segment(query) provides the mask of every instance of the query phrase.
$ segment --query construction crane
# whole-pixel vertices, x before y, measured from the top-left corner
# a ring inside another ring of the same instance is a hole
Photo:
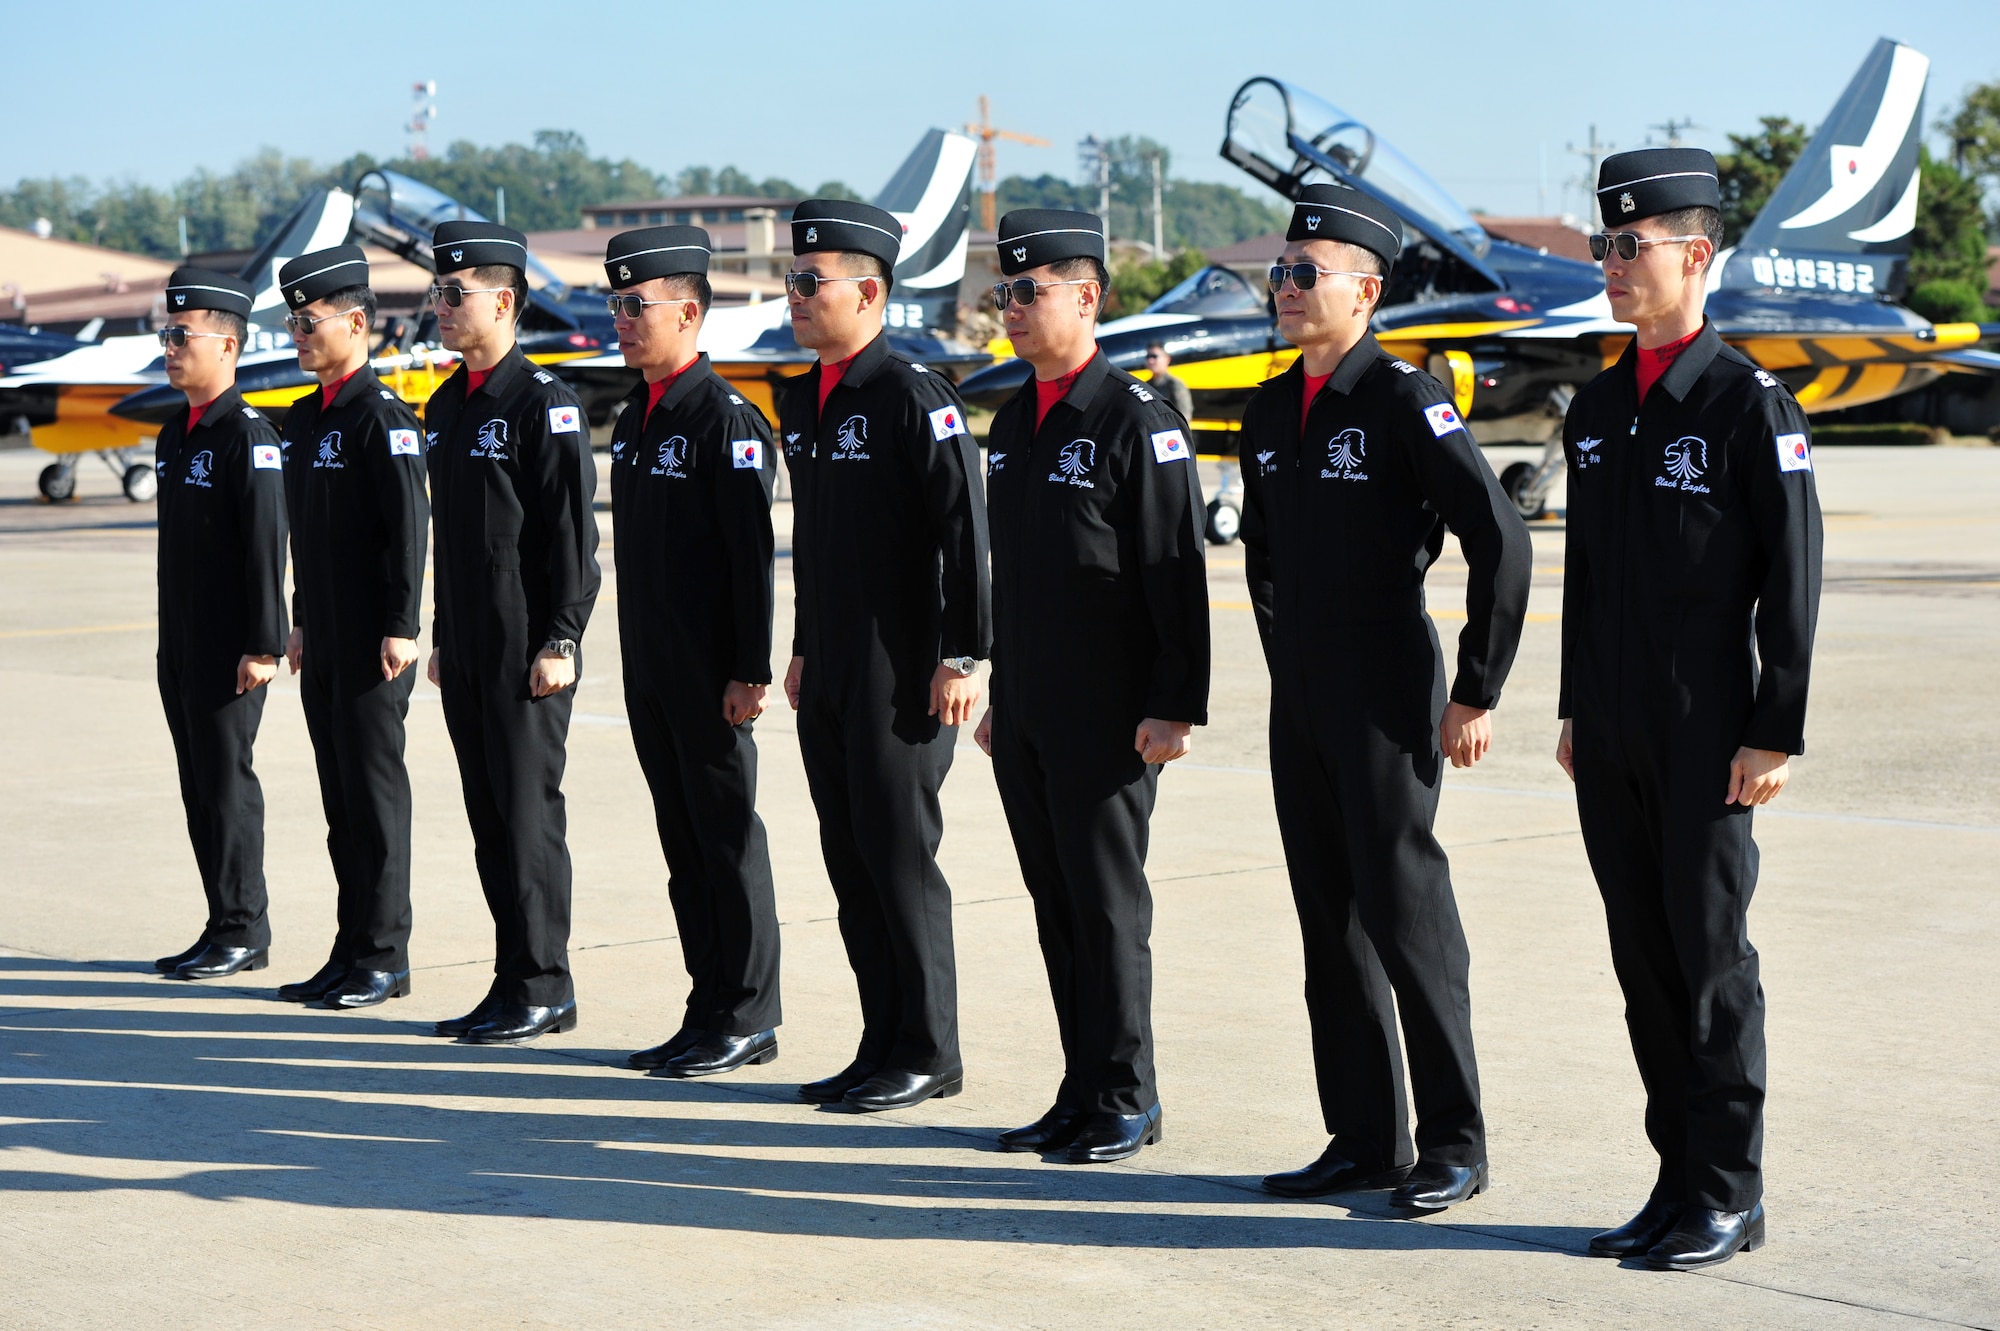
[[[981,225],[984,230],[991,232],[997,227],[995,195],[997,182],[994,141],[1002,139],[1030,146],[1051,146],[1048,140],[1034,136],[997,128],[991,122],[989,98],[982,94],[978,99],[979,121],[965,125],[965,133],[979,140],[978,165],[981,196]]]

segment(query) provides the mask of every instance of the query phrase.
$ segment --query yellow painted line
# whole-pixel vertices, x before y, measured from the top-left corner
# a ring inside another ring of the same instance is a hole
[[[143,623],[0,631],[0,640],[121,632],[149,631],[157,629],[157,622]]]

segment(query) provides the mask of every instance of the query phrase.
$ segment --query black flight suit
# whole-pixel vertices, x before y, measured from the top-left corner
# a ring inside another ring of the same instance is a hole
[[[1036,427],[1037,389],[1032,380],[998,410],[989,435],[988,507],[992,532],[995,623],[992,748],[996,781],[1035,909],[1066,1064],[1056,1102],[1085,1113],[1141,1114],[1158,1104],[1150,1018],[1152,901],[1144,867],[1160,765],[1144,763],[1133,743],[1144,718],[1205,724],[1210,665],[1209,612],[1202,528],[1205,514],[1186,422],[1168,403],[1097,353]]]
[[[1801,754],[1810,661],[1819,599],[1822,533],[1805,416],[1788,389],[1705,327],[1638,404],[1633,349],[1577,395],[1564,426],[1569,475],[1560,716],[1571,720],[1576,793],[1584,844],[1605,904],[1614,967],[1625,995],[1627,1027],[1647,1095],[1646,1130],[1661,1163],[1654,1198],[1695,1207],[1744,1212],[1760,1199],[1765,1064],[1764,1011],[1757,953],[1748,940],[1746,917],[1759,866],[1750,807],[1725,803],[1731,762],[1739,746]]]
[[[208,906],[201,942],[227,947],[262,948],[270,942],[264,867],[263,796],[251,759],[267,690],[235,691],[241,657],[283,655],[288,631],[284,594],[286,522],[282,460],[276,428],[232,387],[206,407],[192,432],[185,412],[177,412],[162,428],[157,441],[159,638],[156,674],[175,751],[188,829]]]
[[[436,582],[434,635],[440,655],[443,707],[459,766],[481,884],[496,925],[495,994],[502,1002],[554,1007],[574,998],[567,956],[572,888],[562,781],[575,688],[537,699],[530,695],[530,667],[548,641],[566,639],[580,643],[600,585],[594,503],[596,468],[579,399],[561,380],[530,363],[516,346],[469,398],[463,366],[430,397],[425,415],[435,511]],[[574,660],[580,681],[584,665],[580,646]]]
[[[292,403],[283,425],[285,476],[295,571],[294,619],[303,632],[302,704],[314,749],[338,893],[337,932],[330,959],[356,969],[401,972],[409,968],[412,795],[404,759],[407,707],[419,669],[412,666],[394,681],[383,680],[380,653],[382,638],[419,636],[428,513],[420,432],[410,409],[364,365],[341,388],[328,408],[319,387]]]
[[[943,829],[938,792],[951,763],[957,730],[928,715],[930,684],[943,657],[986,657],[992,636],[987,533],[976,446],[963,430],[964,408],[949,380],[896,354],[880,335],[852,359],[822,412],[818,408],[819,365],[790,381],[780,401],[781,432],[795,499],[796,656],[804,657],[798,734],[846,949],[857,980],[864,1027],[856,1058],[879,1069],[935,1074],[960,1068],[950,888],[935,863]]]
[[[1531,574],[1530,537],[1438,382],[1363,336],[1313,400],[1301,438],[1302,362],[1261,388],[1246,409],[1242,434],[1245,495],[1242,530],[1251,596],[1273,681],[1270,741],[1274,796],[1304,942],[1307,999],[1325,1127],[1349,1159],[1388,1167],[1412,1163],[1396,1023],[1400,1014],[1417,1116],[1416,1156],[1426,1162],[1469,1167],[1487,1158],[1470,1020],[1469,954],[1452,893],[1447,856],[1432,835],[1444,764],[1438,731],[1447,696],[1443,655],[1425,605],[1424,578],[1451,530],[1468,561],[1467,625],[1460,635],[1450,699],[1476,708],[1494,708],[1519,644]]]
[[[772,431],[761,413],[729,388],[704,355],[675,379],[648,416],[648,385],[638,384],[618,415],[612,443],[611,485],[618,580],[618,611],[627,711],[639,760],[651,790],[669,876],[668,891],[691,984],[684,1022],[687,1028],[742,1037],[779,1025],[779,933],[765,827],[755,812],[757,755],[751,719],[732,729],[723,716],[722,699],[728,683],[770,684],[773,610]]]

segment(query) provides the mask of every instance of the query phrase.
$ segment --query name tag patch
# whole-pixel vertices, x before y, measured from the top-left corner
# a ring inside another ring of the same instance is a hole
[[[1779,434],[1775,438],[1780,472],[1812,471],[1811,451],[1806,435],[1802,433]]]
[[[282,470],[281,449],[276,444],[260,444],[252,446],[251,459],[253,469],[265,469]]]
[[[733,468],[739,469],[751,469],[762,470],[764,466],[764,452],[761,440],[751,439],[731,442]]]
[[[1182,431],[1176,429],[1152,434],[1151,440],[1157,463],[1161,464],[1178,460],[1187,460],[1190,456],[1190,451]]]
[[[397,456],[417,456],[420,452],[417,431],[412,429],[393,429],[388,432],[390,454]]]
[[[1435,437],[1442,437],[1453,431],[1464,428],[1463,423],[1454,406],[1449,403],[1440,403],[1424,408],[1424,416]]]
[[[962,414],[955,405],[949,405],[927,413],[933,432],[935,441],[942,441],[966,432]]]
[[[580,428],[580,410],[574,406],[557,406],[548,409],[548,429],[550,433],[578,432]]]

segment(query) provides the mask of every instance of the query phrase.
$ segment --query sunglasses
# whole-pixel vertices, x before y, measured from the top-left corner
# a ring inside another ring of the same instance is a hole
[[[1078,279],[1041,283],[1028,278],[1019,278],[1012,281],[994,284],[992,292],[996,310],[1005,310],[1011,303],[1026,307],[1035,303],[1039,288],[1095,284],[1095,279]]]
[[[295,313],[285,316],[283,323],[294,336],[308,336],[315,333],[320,324],[342,321],[350,315],[364,313],[359,307],[320,316],[309,316]]]
[[[1314,289],[1320,276],[1342,276],[1380,279],[1380,274],[1354,271],[1321,269],[1308,261],[1287,265],[1281,264],[1272,266],[1268,275],[1269,291],[1279,292],[1289,278],[1296,290],[1303,292]]]
[[[628,320],[635,321],[643,317],[644,309],[651,306],[687,304],[693,297],[663,300],[647,300],[635,295],[614,295],[607,296],[607,309],[615,317],[621,315]]]
[[[879,281],[877,277],[825,276],[810,272],[786,273],[784,280],[787,293],[803,299],[810,299],[816,296],[822,283],[835,282],[850,282]]]
[[[171,325],[157,330],[157,337],[161,347],[184,348],[190,338],[226,338],[232,336],[228,334],[195,331],[179,325]]]
[[[468,294],[489,294],[513,289],[511,287],[501,288],[468,289],[455,284],[434,284],[429,289],[429,296],[435,302],[439,302],[454,308],[462,306],[464,296]]]
[[[1672,243],[1684,243],[1708,238],[1701,235],[1688,235],[1654,238],[1643,238],[1628,230],[1615,233],[1598,233],[1587,237],[1593,261],[1601,262],[1614,250],[1621,259],[1628,261],[1635,260],[1641,248]]]

